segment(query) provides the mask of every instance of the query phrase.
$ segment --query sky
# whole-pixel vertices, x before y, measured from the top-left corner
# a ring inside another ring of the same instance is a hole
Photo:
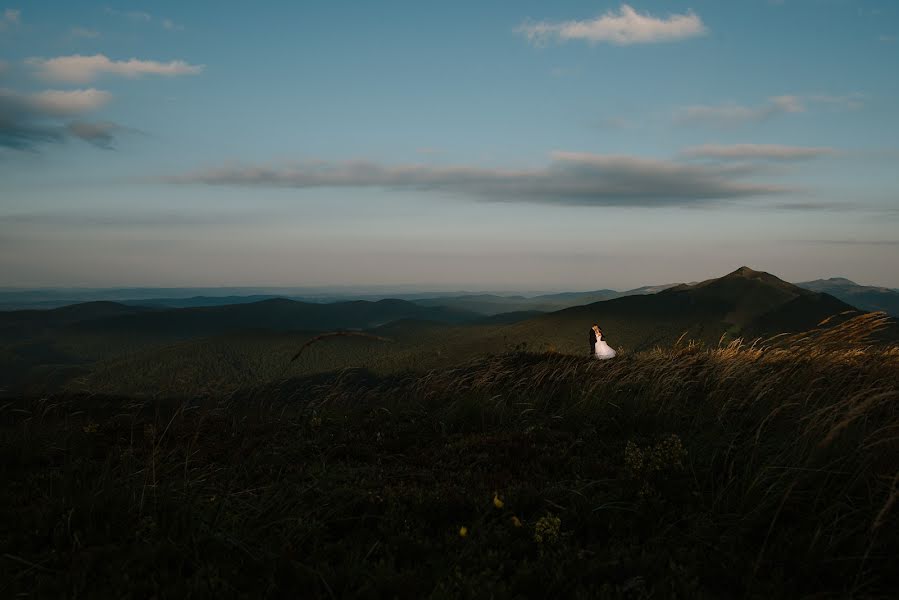
[[[893,0],[711,0],[370,2],[321,1],[95,2],[0,2],[0,286],[400,286],[424,289],[551,290],[621,289],[720,276],[744,264],[794,282],[843,275],[860,283],[899,287],[899,5]]]

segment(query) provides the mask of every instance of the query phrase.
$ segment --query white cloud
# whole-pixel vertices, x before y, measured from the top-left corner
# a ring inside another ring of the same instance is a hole
[[[879,41],[883,43],[894,43],[898,40],[896,35],[887,35],[885,34],[878,37],[878,41]]]
[[[687,148],[683,151],[682,155],[694,158],[762,160],[800,160],[809,159],[836,154],[836,150],[829,147],[808,147],[765,144],[742,144],[726,145],[709,144]]]
[[[654,17],[647,13],[642,15],[627,4],[622,4],[618,12],[610,11],[592,20],[577,21],[524,23],[516,31],[525,34],[531,43],[541,44],[551,40],[565,41],[574,40],[582,40],[592,43],[604,42],[619,45],[623,45],[668,42],[686,39],[703,35],[707,30],[700,17],[690,11],[684,14],[673,14],[665,18]]]
[[[112,96],[109,92],[92,88],[78,90],[48,90],[31,95],[27,98],[33,107],[45,114],[55,116],[68,116],[96,110],[109,102]]]
[[[135,58],[119,61],[110,60],[106,55],[98,54],[93,56],[73,55],[48,59],[30,58],[26,62],[37,69],[37,75],[46,80],[80,84],[90,82],[104,74],[109,74],[132,78],[148,75],[173,76],[198,74],[204,69],[205,65],[192,65],[182,60],[174,60],[166,63],[155,61],[139,60]]]
[[[101,107],[110,101],[113,96],[108,92],[91,88],[79,90],[47,90],[32,94],[23,94],[7,89],[0,88],[0,116],[9,118],[13,115],[27,115],[32,118],[57,117],[71,116],[95,110]]]
[[[469,166],[385,165],[367,161],[334,162],[318,161],[269,166],[229,165],[166,178],[169,183],[296,188],[346,187],[361,188],[386,188],[453,193],[497,201],[551,203],[566,205],[609,206],[682,206],[708,204],[720,200],[785,192],[783,187],[742,181],[746,177],[763,172],[759,167],[745,164],[701,164],[624,156],[566,152],[554,152],[548,166],[534,169],[495,169]]]

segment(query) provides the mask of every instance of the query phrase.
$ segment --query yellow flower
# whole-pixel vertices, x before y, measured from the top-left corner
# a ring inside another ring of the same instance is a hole
[[[463,538],[467,537],[468,535],[468,528],[464,526],[461,526],[459,530],[459,536]]]
[[[82,428],[85,433],[95,433],[99,430],[99,425],[91,420]]]
[[[522,523],[518,517],[513,515],[511,518],[513,526],[517,528],[518,528],[522,527]]]
[[[499,497],[497,493],[495,492],[493,503],[496,508],[499,509],[503,508],[504,504],[504,503]]]

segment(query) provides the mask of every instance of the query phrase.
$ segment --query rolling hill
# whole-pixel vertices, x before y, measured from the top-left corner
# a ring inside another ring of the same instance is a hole
[[[555,349],[563,352],[588,353],[587,330],[592,323],[598,323],[612,346],[632,351],[646,349],[658,344],[669,344],[684,334],[689,338],[715,344],[721,337],[753,337],[808,330],[826,318],[848,311],[859,314],[855,308],[831,296],[799,288],[770,274],[743,267],[725,276],[690,285],[684,284],[666,289],[655,294],[628,296],[565,309],[509,326],[504,334],[520,340],[535,350]]]
[[[749,338],[809,330],[827,318],[844,313],[856,315],[860,312],[832,296],[805,290],[769,274],[743,267],[721,278],[675,287],[656,294],[627,296],[545,314],[522,313],[481,318],[464,323],[437,322],[426,313],[439,307],[420,307],[421,315],[394,320],[366,330],[391,342],[359,338],[333,338],[317,343],[298,362],[290,363],[291,356],[315,334],[287,331],[282,310],[290,311],[291,303],[259,302],[254,308],[273,311],[265,319],[235,320],[232,324],[251,322],[258,328],[267,322],[278,326],[267,332],[233,331],[191,338],[166,347],[157,346],[123,357],[114,357],[98,362],[84,389],[136,394],[163,379],[171,393],[208,389],[216,384],[228,389],[290,375],[309,374],[352,366],[363,367],[380,374],[439,368],[483,356],[518,350],[559,352],[587,356],[587,330],[594,321],[602,327],[610,344],[626,354],[672,344],[682,336],[715,345],[720,339]],[[166,312],[124,317],[106,322],[176,331],[180,319],[211,312],[221,316],[223,308]],[[340,310],[372,310],[372,303],[349,304]],[[345,322],[361,324],[367,317],[361,312]],[[241,312],[255,305],[241,305],[226,313]],[[329,322],[322,319],[314,329],[323,330]],[[315,305],[320,310],[328,310],[329,305]]]
[[[277,331],[325,331],[339,329],[364,329],[377,327],[393,321],[411,318],[446,323],[463,323],[483,318],[479,314],[443,307],[425,307],[404,300],[356,301],[327,304],[309,303],[277,298],[249,303],[231,304],[223,306],[159,309],[106,302],[78,304],[47,311],[16,311],[0,313],[0,328],[20,330],[27,327],[34,329],[50,329],[64,327],[68,330],[80,332],[108,333],[125,332],[139,335],[149,333],[180,338],[219,334],[240,330],[263,329]]]
[[[127,368],[118,371],[152,384],[145,374],[165,368],[171,357],[177,365],[164,372],[179,372],[199,364],[220,362],[220,347],[233,337],[238,348],[234,355],[250,354],[247,360],[230,363],[233,371],[245,371],[243,365],[258,363],[254,355],[268,353],[264,344],[246,344],[245,332],[283,333],[291,342],[297,338],[291,333],[369,329],[407,319],[448,324],[473,322],[482,319],[483,315],[439,307],[424,307],[404,300],[359,301],[324,304],[306,303],[283,299],[271,299],[254,303],[178,309],[154,309],[108,302],[90,302],[56,309],[0,312],[0,390],[35,384],[40,391],[47,384],[54,386],[65,379],[83,376],[90,364],[121,364],[130,357],[137,357]],[[357,354],[354,349],[344,358],[336,351],[314,364],[325,370],[356,360]],[[207,343],[178,347],[179,343],[191,343],[209,339]]]
[[[18,340],[82,322],[135,315],[147,312],[149,308],[138,306],[130,306],[120,303],[105,301],[93,301],[56,308],[49,310],[23,310],[0,312],[0,341],[7,340]]]
[[[899,290],[882,287],[860,285],[846,278],[830,278],[798,283],[797,286],[817,292],[826,293],[863,310],[872,311],[882,311],[899,318]]]

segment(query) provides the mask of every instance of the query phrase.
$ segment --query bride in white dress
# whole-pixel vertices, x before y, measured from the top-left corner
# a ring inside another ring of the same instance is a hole
[[[602,333],[597,325],[593,325],[593,329],[595,333],[596,339],[594,346],[594,356],[598,359],[603,360],[612,358],[616,356],[616,351],[607,344],[602,338]]]

